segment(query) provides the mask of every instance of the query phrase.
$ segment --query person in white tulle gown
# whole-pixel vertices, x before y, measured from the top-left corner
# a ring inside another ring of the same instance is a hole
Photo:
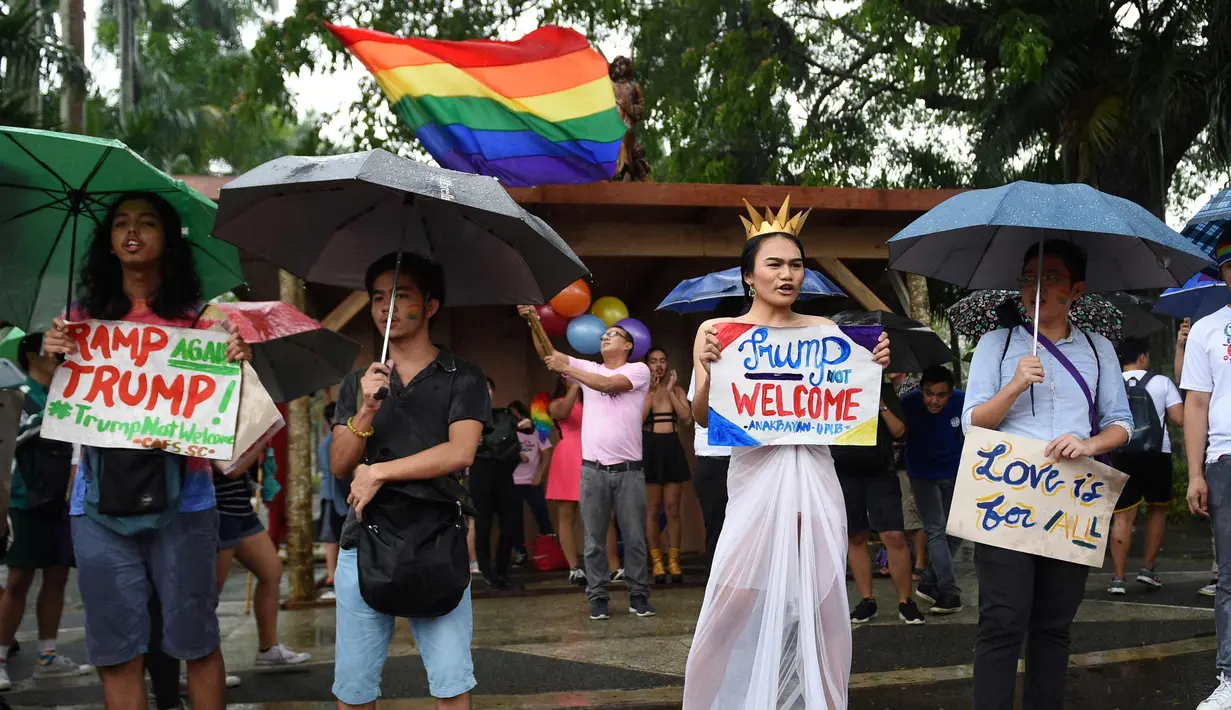
[[[733,449],[728,476],[728,506],[686,668],[683,710],[833,710],[846,708],[852,646],[845,577],[847,542],[846,521],[842,494],[827,445],[742,447]],[[730,321],[772,326],[832,324],[828,319],[793,312],[804,277],[804,253],[797,236],[805,214],[788,219],[788,204],[777,215],[757,216],[745,225],[749,237],[740,262],[750,308],[739,318],[710,320],[700,326],[694,346],[695,416],[699,425],[708,424],[709,368],[720,356],[715,325]],[[874,359],[883,366],[889,362],[889,341],[883,334],[874,351]]]

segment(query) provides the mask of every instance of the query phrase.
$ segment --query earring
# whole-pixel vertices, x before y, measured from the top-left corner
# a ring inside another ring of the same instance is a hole
[[[749,290],[749,296],[751,297],[755,297],[757,293],[755,289],[755,288],[750,287]]]

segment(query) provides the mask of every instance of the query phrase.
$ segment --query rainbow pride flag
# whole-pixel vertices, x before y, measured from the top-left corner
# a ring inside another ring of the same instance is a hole
[[[487,40],[451,41],[396,37],[380,32],[325,24],[354,57],[364,64],[385,92],[395,113],[412,128],[423,145],[443,168],[498,177],[506,187],[605,181],[612,177],[625,127],[619,116],[606,62],[589,44],[584,35],[566,28],[547,25],[514,42]]]

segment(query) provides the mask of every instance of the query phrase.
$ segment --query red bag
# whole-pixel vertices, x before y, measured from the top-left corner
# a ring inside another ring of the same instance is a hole
[[[533,546],[533,563],[535,568],[540,571],[553,571],[569,569],[569,565],[557,537],[553,535],[540,535],[535,540]]]

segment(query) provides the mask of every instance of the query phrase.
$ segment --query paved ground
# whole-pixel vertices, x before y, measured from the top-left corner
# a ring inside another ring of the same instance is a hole
[[[616,588],[609,622],[589,622],[584,596],[555,575],[522,574],[529,590],[519,594],[475,593],[476,708],[510,710],[543,710],[568,707],[679,708],[685,661],[704,590],[695,559],[687,583],[654,590],[659,616],[642,620],[625,613],[623,590]],[[1194,707],[1214,685],[1212,601],[1195,593],[1209,578],[1208,532],[1191,524],[1170,537],[1161,569],[1166,583],[1162,589],[1130,588],[1127,597],[1113,598],[1105,594],[1106,573],[1094,571],[1074,630],[1068,706],[1085,708]],[[882,614],[856,631],[850,707],[859,709],[930,710],[971,707],[969,688],[977,613],[971,606],[951,617],[930,617],[923,627],[906,627],[897,620],[893,588],[886,578],[874,583]],[[281,641],[315,655],[309,665],[279,672],[254,670],[255,627],[244,611],[244,572],[236,567],[219,610],[228,668],[242,678],[242,685],[227,695],[233,707],[300,709],[330,708],[335,617],[331,607],[283,613],[280,621]],[[70,681],[34,682],[30,677],[36,640],[31,619],[27,618],[18,637],[28,648],[10,662],[15,688],[6,698],[16,707],[101,707],[101,694],[93,675]],[[384,675],[384,708],[429,708],[426,678],[406,626],[399,627]],[[62,624],[61,649],[84,660],[81,607],[74,592]],[[958,565],[967,604],[976,599],[972,564]]]

